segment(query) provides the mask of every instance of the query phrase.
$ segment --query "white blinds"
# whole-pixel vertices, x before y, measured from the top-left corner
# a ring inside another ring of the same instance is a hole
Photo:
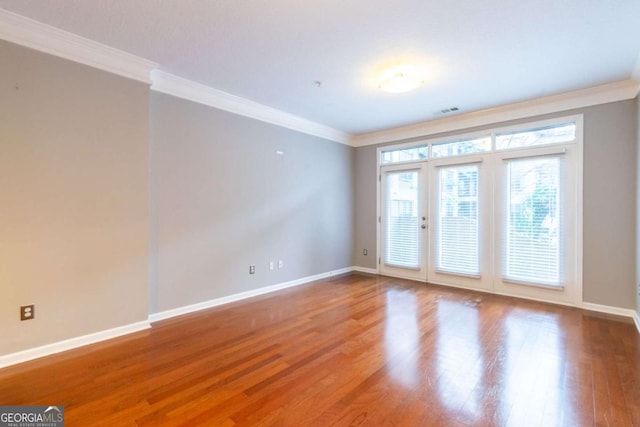
[[[506,185],[504,209],[503,256],[503,274],[504,280],[561,287],[563,283],[562,255],[563,235],[559,230],[563,230],[561,180],[562,156],[549,156],[545,157],[506,160]]]
[[[384,253],[384,262],[388,265],[410,268],[419,268],[420,247],[419,242],[419,198],[418,187],[419,171],[403,171],[401,172],[391,172],[385,175],[386,195],[387,199],[385,204],[386,208],[385,217],[386,247]]]
[[[438,175],[439,189],[438,194],[437,253],[437,264],[436,269],[441,271],[471,275],[479,275],[479,239],[478,206],[479,165],[470,165],[443,167],[439,168]]]

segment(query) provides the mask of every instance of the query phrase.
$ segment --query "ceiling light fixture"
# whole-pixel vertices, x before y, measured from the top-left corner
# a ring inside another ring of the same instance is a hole
[[[380,75],[379,82],[379,89],[391,93],[401,93],[413,90],[424,84],[424,80],[411,65],[400,65],[385,69]]]

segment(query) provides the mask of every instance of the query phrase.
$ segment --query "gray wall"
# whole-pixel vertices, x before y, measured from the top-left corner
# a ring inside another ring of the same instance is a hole
[[[583,297],[586,302],[631,309],[635,308],[636,220],[636,160],[638,147],[637,122],[638,105],[636,100],[630,100],[503,123],[430,136],[432,138],[477,130],[580,113],[584,113],[584,200],[583,237],[584,242]],[[376,268],[375,240],[376,232],[376,147],[389,144],[356,148],[356,166],[355,247],[354,258],[357,266]],[[364,258],[361,254],[363,248],[369,249],[369,256]]]
[[[153,262],[157,267],[157,274],[152,280],[150,312],[154,313],[287,281],[351,266],[353,249],[353,148],[159,93],[151,93],[152,205],[155,233]],[[284,269],[268,270],[268,261],[284,260]],[[256,275],[248,275],[249,264],[256,264]]]
[[[145,320],[147,316],[148,166],[148,87],[143,84],[4,42],[0,41],[0,285],[0,355]],[[19,322],[19,305],[36,304],[35,319]]]
[[[634,308],[635,292],[636,180],[636,158],[637,154],[636,133],[637,106],[634,99],[585,109],[584,170],[584,205],[583,235],[584,245],[583,288],[584,301],[588,302],[630,309]]]
[[[376,214],[377,210],[376,205],[377,173],[376,167],[377,163],[376,155],[378,146],[357,147],[355,157],[355,181],[356,185],[355,212],[355,218],[354,231],[355,235],[354,252],[354,265],[362,267],[375,269],[377,260],[376,245]],[[362,254],[365,248],[368,253],[367,257]]]
[[[153,313],[350,266],[375,268],[376,194],[375,147],[353,148],[154,92],[144,84],[0,41],[0,287],[0,355],[141,321]],[[635,282],[639,283],[637,307],[640,312],[640,270],[636,281],[636,200],[639,136],[637,99],[557,114],[585,113],[584,216],[584,301],[633,309],[636,299]],[[36,304],[36,319],[20,323],[19,305]],[[268,260],[284,260],[284,268],[268,271]],[[257,274],[248,275],[248,264],[256,264]]]

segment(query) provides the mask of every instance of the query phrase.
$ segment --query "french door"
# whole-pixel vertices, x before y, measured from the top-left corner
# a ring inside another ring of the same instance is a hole
[[[581,272],[581,180],[582,146],[576,130],[582,129],[574,122],[517,131],[494,132],[490,137],[431,144],[429,160],[410,162],[399,156],[398,164],[380,165],[379,272],[386,275],[564,304],[580,305],[582,301]],[[385,161],[393,161],[394,150],[381,151]]]
[[[381,245],[380,273],[392,276],[542,300],[572,304],[580,299],[575,283],[575,263],[570,262],[575,252],[575,176],[573,147],[545,147],[510,152],[454,158],[436,159],[427,162],[381,166],[381,213],[380,217]]]
[[[575,278],[577,274],[575,261],[577,224],[576,217],[576,151],[574,146],[541,148],[498,154],[499,166],[496,170],[495,251],[495,274],[494,291],[501,293],[569,304],[581,300]]]
[[[427,202],[427,175],[425,163],[385,166],[381,167],[380,181],[381,185],[381,204],[380,221],[381,239],[380,272],[384,274],[424,281],[427,279],[428,239]]]
[[[491,268],[491,242],[489,234],[491,215],[491,157],[487,155],[470,156],[436,159],[430,162],[431,191],[430,216],[432,224],[430,239],[430,251],[431,257],[428,277],[431,283],[487,290],[491,288],[492,278],[489,272]]]

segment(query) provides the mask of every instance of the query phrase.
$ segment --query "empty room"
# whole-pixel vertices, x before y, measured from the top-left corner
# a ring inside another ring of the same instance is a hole
[[[0,426],[640,426],[640,1],[418,1],[74,0],[54,1],[0,0]]]

